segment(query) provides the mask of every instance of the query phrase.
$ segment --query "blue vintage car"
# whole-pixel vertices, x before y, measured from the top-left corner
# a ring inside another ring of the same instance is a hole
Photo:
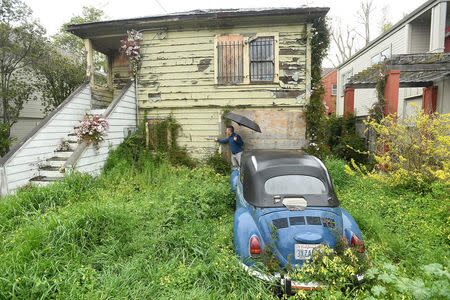
[[[313,250],[317,247],[324,244],[335,249],[337,239],[342,239],[362,253],[365,249],[362,236],[357,224],[351,215],[339,206],[339,202],[333,188],[331,179],[325,166],[318,158],[295,151],[267,150],[256,150],[243,153],[240,171],[236,170],[231,174],[231,185],[236,195],[236,210],[234,216],[234,242],[236,251],[244,266],[256,275],[265,279],[270,277],[250,268],[264,251],[265,247],[269,247],[283,269],[289,264],[293,267],[300,268],[304,262],[310,258]],[[315,288],[313,283],[308,284],[292,283],[282,279],[283,285],[290,284],[289,288]]]

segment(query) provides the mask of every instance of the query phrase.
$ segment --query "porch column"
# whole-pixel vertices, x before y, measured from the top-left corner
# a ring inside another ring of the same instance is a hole
[[[430,43],[429,52],[444,52],[445,34],[446,20],[447,2],[440,2],[433,7],[431,11],[431,15],[430,38]]]
[[[399,88],[400,70],[393,70],[389,71],[384,92],[384,97],[386,101],[385,108],[384,106],[384,111],[385,115],[392,114],[397,114],[398,106]]]
[[[426,114],[432,114],[436,112],[437,98],[438,87],[436,86],[429,86],[431,87],[423,88],[422,108]]]
[[[112,73],[113,66],[113,62],[114,58],[113,55],[107,55],[107,84],[108,88],[113,89],[113,71]]]
[[[93,57],[93,50],[92,43],[90,39],[84,39],[85,48],[86,52],[87,65],[86,72],[87,77],[90,77],[90,82],[92,86],[94,83],[94,73],[95,69]]]
[[[354,95],[355,89],[353,88],[346,88],[344,92],[344,110],[343,114],[344,116],[347,114],[353,114],[354,112]]]

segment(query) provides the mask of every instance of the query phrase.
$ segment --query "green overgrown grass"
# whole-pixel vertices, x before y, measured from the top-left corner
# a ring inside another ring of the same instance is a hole
[[[139,141],[128,140],[117,150],[113,151],[102,175],[98,177],[71,173],[65,180],[43,188],[26,188],[0,201],[0,299],[68,298],[73,299],[112,299],[116,298],[147,299],[229,299],[278,298],[272,287],[250,276],[240,268],[233,249],[233,196],[230,191],[229,178],[215,173],[211,168],[203,167],[194,168],[174,167],[166,159],[155,157],[145,151],[134,151]],[[327,162],[343,207],[353,215],[361,227],[372,266],[381,268],[388,262],[400,268],[397,275],[429,282],[421,267],[432,262],[448,267],[448,193],[444,186],[437,184],[426,195],[403,189],[388,188],[374,181],[345,174],[343,161],[331,160]],[[352,298],[357,294],[362,298],[375,295],[372,289],[384,283],[372,280],[345,296],[338,290],[326,289],[309,296],[316,298],[333,296]],[[389,290],[379,297],[395,298],[396,293]]]

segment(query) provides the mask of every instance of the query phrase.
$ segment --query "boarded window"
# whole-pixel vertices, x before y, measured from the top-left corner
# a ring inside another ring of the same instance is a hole
[[[262,38],[257,38],[250,42],[250,82],[261,82],[267,81],[272,82],[274,79],[275,62],[274,47],[274,37],[260,37]]]
[[[218,76],[217,80],[218,84],[235,84],[242,83],[244,78],[243,57],[243,48],[244,44],[242,35],[223,35],[218,37],[217,42],[217,63],[218,69],[217,76]]]

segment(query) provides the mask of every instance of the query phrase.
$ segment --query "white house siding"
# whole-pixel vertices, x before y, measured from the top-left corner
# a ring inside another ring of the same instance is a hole
[[[105,140],[100,144],[100,148],[97,150],[92,146],[90,146],[84,150],[76,164],[75,170],[84,173],[99,174],[107,159],[110,149],[115,149],[124,139],[127,135],[128,131],[136,128],[136,108],[135,87],[133,83],[128,89],[117,104],[111,113],[106,119],[109,123],[109,128]]]
[[[450,91],[450,79],[440,80],[436,85],[438,86],[437,105],[436,110],[438,113],[445,114],[450,113],[450,103],[449,99]]]
[[[427,22],[419,22],[421,23],[412,22],[410,25],[411,27],[409,47],[409,53],[423,53],[429,51],[430,43],[430,25],[429,21]]]
[[[52,116],[50,118],[40,129],[35,133],[3,164],[1,172],[1,190],[3,194],[14,192],[18,187],[26,185],[30,179],[36,176],[39,163],[54,156],[54,151],[60,143],[69,133],[73,132],[74,128],[86,112],[90,110],[91,92],[89,85],[85,83],[76,93],[65,105]]]
[[[341,76],[350,71],[354,75],[366,69],[372,65],[372,57],[375,55],[380,53],[387,48],[391,49],[390,55],[406,53],[407,43],[407,29],[403,26],[378,43],[372,46],[363,53],[359,55],[338,69],[338,95],[336,101],[336,111],[337,115],[343,115],[344,93]],[[368,114],[368,111],[372,105],[376,100],[376,93],[375,89],[355,89],[355,101],[354,106],[356,116],[364,116]],[[399,98],[403,99],[403,89],[400,89]]]

